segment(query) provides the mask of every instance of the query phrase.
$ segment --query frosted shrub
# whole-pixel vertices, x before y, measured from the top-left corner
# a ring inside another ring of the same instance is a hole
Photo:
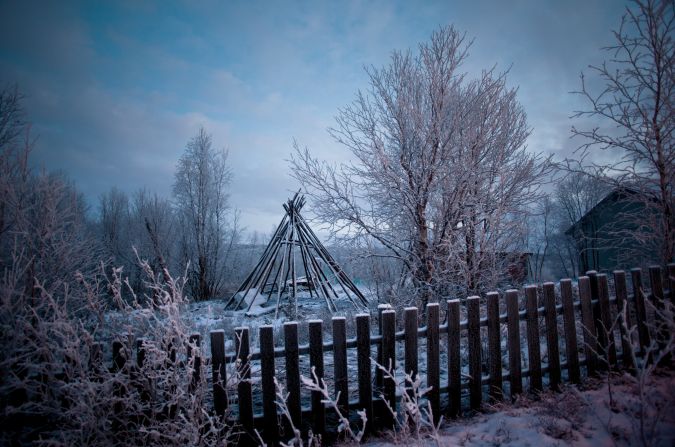
[[[177,308],[183,301],[183,281],[166,276],[168,281],[160,282],[146,263],[140,263],[147,274],[148,287],[155,298],[153,308],[141,308],[135,298],[130,304],[121,299],[122,288],[126,286],[120,271],[113,269],[109,276],[100,273],[89,278],[77,274],[72,282],[64,282],[60,289],[51,291],[37,282],[34,296],[27,296],[16,281],[12,271],[6,271],[0,283],[0,367],[4,373],[0,381],[0,444],[90,445],[221,445],[234,438],[234,429],[212,414],[204,398],[207,392],[203,365],[200,372],[202,380],[193,381],[196,362],[187,356],[189,340]],[[112,308],[127,315],[131,326],[143,329],[149,338],[143,343],[144,358],[143,367],[138,367],[130,355],[130,337],[122,333],[111,333],[104,314],[106,301],[113,302]],[[121,369],[110,368],[111,340],[122,335],[124,364]],[[68,306],[75,301],[80,304],[75,313]],[[198,349],[194,344],[189,347],[194,351]]]

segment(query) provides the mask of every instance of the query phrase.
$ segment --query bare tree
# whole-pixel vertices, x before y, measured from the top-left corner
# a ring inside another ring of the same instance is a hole
[[[674,201],[673,190],[675,183],[675,152],[673,144],[675,121],[673,106],[675,95],[675,47],[674,36],[675,18],[673,0],[636,0],[633,8],[627,8],[619,29],[613,33],[617,44],[606,48],[611,57],[600,65],[590,67],[590,71],[598,77],[603,86],[598,92],[593,92],[582,73],[580,94],[589,102],[589,110],[575,112],[575,117],[599,119],[599,126],[588,129],[572,128],[573,134],[586,140],[580,148],[581,162],[568,160],[568,168],[593,172],[615,186],[626,187],[635,192],[629,198],[635,205],[624,215],[616,218],[630,223],[628,232],[618,228],[615,232],[617,243],[623,245],[629,239],[637,242],[629,245],[641,248],[641,253],[629,253],[645,261],[653,253],[658,253],[659,262],[665,263],[673,260],[675,239]],[[599,151],[606,151],[612,161],[608,163],[587,161]]]
[[[384,253],[371,252],[370,256],[393,257],[403,264],[405,276],[417,288],[422,304],[428,300],[434,290],[444,293],[459,289],[473,291],[494,285],[508,261],[506,253],[522,249],[523,216],[538,196],[548,165],[541,155],[526,151],[525,141],[529,133],[525,113],[516,99],[516,90],[506,87],[505,75],[486,70],[477,80],[467,81],[459,69],[467,54],[468,45],[465,36],[450,26],[433,33],[430,42],[419,44],[419,54],[394,52],[390,65],[380,69],[367,69],[371,84],[366,92],[359,91],[353,103],[339,111],[336,127],[329,131],[355,157],[352,163],[333,166],[313,158],[308,149],[296,149],[292,162],[293,172],[319,206],[314,209],[319,219],[330,224],[332,236],[353,241],[370,239],[388,250]]]
[[[199,131],[188,143],[185,151],[178,163],[173,191],[178,218],[182,233],[181,251],[184,260],[190,262],[190,277],[193,296],[198,299],[208,299],[222,292],[224,281],[223,266],[230,251],[225,242],[226,233],[232,236],[236,229],[229,226],[228,188],[231,178],[231,172],[227,162],[227,152],[212,148],[212,137],[201,127]]]
[[[87,208],[82,194],[78,192],[71,181],[63,173],[35,172],[30,168],[29,157],[32,146],[28,125],[23,121],[20,101],[21,97],[17,89],[0,92],[0,180],[0,275],[11,275],[16,283],[21,283],[25,295],[31,299],[38,299],[36,287],[38,279],[43,289],[60,297],[64,295],[63,285],[73,279],[74,272],[78,271],[85,275],[95,269],[98,248],[86,215]]]

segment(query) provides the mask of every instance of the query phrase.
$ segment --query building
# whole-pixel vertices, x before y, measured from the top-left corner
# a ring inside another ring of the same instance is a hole
[[[565,234],[573,238],[579,255],[580,272],[585,272],[589,270],[604,271],[637,265],[642,259],[635,259],[636,254],[645,251],[644,243],[635,236],[646,229],[640,222],[647,222],[649,212],[644,202],[637,191],[627,188],[618,188],[610,193],[590,210],[568,229]]]

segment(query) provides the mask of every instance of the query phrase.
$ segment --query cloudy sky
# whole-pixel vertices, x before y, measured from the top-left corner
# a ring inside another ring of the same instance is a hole
[[[620,0],[542,1],[332,1],[328,2],[174,1],[52,1],[0,0],[0,84],[17,83],[26,97],[25,108],[38,138],[33,155],[36,166],[65,171],[79,185],[96,213],[98,196],[114,186],[129,192],[145,187],[169,197],[175,166],[189,138],[203,125],[213,136],[215,146],[228,149],[234,174],[230,198],[248,229],[268,232],[281,216],[281,204],[298,186],[289,174],[288,160],[294,138],[325,160],[345,160],[348,154],[327,133],[339,108],[349,103],[358,89],[367,87],[364,65],[383,66],[394,49],[413,49],[439,26],[451,24],[476,39],[463,69],[472,77],[497,63],[498,69],[510,69],[509,84],[516,86],[534,132],[527,143],[531,150],[560,154],[568,153],[578,142],[569,139],[570,115],[584,104],[569,92],[579,87],[579,72],[607,56],[599,48],[612,43],[611,30],[618,27],[625,5]]]

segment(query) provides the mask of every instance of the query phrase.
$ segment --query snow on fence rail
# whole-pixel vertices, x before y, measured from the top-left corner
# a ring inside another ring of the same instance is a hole
[[[297,322],[284,323],[284,347],[275,348],[273,326],[259,327],[259,349],[251,351],[249,327],[236,328],[234,336],[235,352],[225,353],[225,331],[218,330],[210,332],[211,358],[203,361],[212,368],[213,407],[216,413],[235,415],[244,430],[252,434],[254,429],[262,427],[263,438],[272,442],[279,439],[275,381],[278,371],[274,359],[283,358],[288,411],[296,427],[310,427],[315,435],[326,432],[326,406],[317,392],[311,392],[309,409],[301,406],[300,359],[307,357],[318,378],[324,378],[324,361],[332,351],[332,390],[343,415],[357,409],[366,411],[370,430],[377,424],[391,426],[391,418],[381,400],[385,400],[392,409],[397,409],[397,383],[375,365],[397,365],[397,342],[402,342],[404,370],[415,378],[419,373],[419,353],[426,352],[425,385],[431,388],[427,395],[436,422],[444,412],[454,417],[462,412],[462,389],[468,389],[470,410],[477,410],[485,398],[496,400],[504,397],[506,382],[511,397],[523,392],[523,379],[528,378],[528,391],[542,391],[544,374],[548,374],[548,386],[556,390],[563,379],[562,372],[567,371],[567,381],[581,383],[583,366],[588,377],[610,368],[630,368],[632,360],[622,326],[613,325],[613,316],[627,305],[628,327],[636,323],[640,350],[645,351],[651,340],[645,296],[658,308],[667,295],[672,302],[675,295],[664,288],[661,267],[649,267],[650,294],[643,289],[642,269],[631,269],[632,294],[628,294],[626,272],[613,271],[614,297],[610,297],[607,275],[590,272],[579,278],[577,301],[571,279],[559,280],[559,305],[554,282],[547,282],[540,288],[533,284],[524,288],[524,310],[520,310],[522,299],[518,290],[507,290],[503,296],[506,312],[500,314],[500,295],[496,292],[486,293],[486,316],[481,316],[480,297],[468,297],[464,303],[466,319],[461,320],[461,302],[455,298],[444,303],[447,318],[441,323],[441,304],[435,303],[426,305],[426,326],[418,327],[418,308],[406,308],[403,312],[403,329],[396,332],[396,310],[379,307],[377,318],[378,334],[372,334],[370,314],[360,314],[355,317],[356,337],[347,339],[345,317],[332,318],[332,341],[323,342],[323,320],[308,321],[309,344],[299,345]],[[226,364],[232,364],[237,374],[236,395],[237,411],[228,413],[227,374]],[[127,340],[113,342],[113,369],[123,371],[130,350],[124,347]],[[202,352],[188,348],[192,376],[191,388],[201,379]],[[251,377],[252,361],[260,361],[261,399],[254,405]],[[356,349],[357,375],[350,383],[348,369],[348,350]],[[463,330],[468,348],[468,374],[463,377],[461,354]],[[504,371],[502,363],[502,325],[505,325],[508,368]],[[525,322],[527,356],[521,355],[521,321]],[[144,359],[143,340],[137,340],[137,365],[142,366]],[[675,264],[668,264],[668,282],[672,291],[675,284]],[[447,364],[441,365],[441,337],[447,345]],[[544,336],[548,362],[542,363],[541,337]],[[349,390],[358,389],[358,399],[349,402]],[[192,346],[200,346],[200,336],[196,334],[190,337]],[[564,339],[565,357],[560,356],[560,336]],[[483,343],[487,346],[487,368],[483,363]],[[481,340],[481,330],[485,326],[488,340]],[[616,330],[621,338],[620,346],[616,346]],[[448,380],[441,384],[441,368]],[[528,368],[523,370],[523,360],[527,360]],[[584,336],[577,340],[578,328]],[[373,345],[378,353],[372,357]],[[174,351],[169,358],[176,360]]]

